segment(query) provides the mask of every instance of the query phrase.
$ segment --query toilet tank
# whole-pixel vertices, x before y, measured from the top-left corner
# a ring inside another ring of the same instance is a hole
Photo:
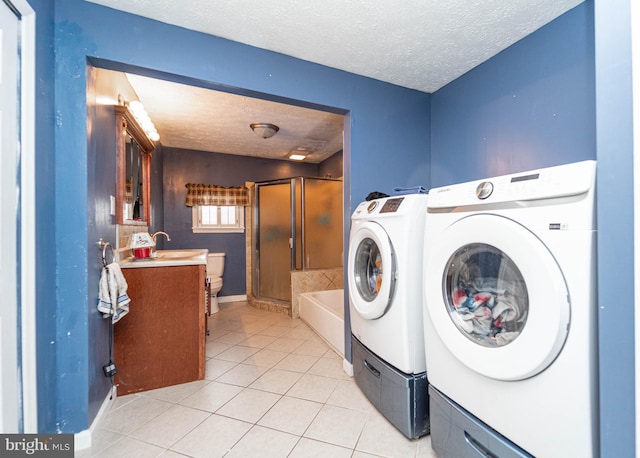
[[[226,253],[208,253],[207,258],[207,276],[213,276],[222,277],[224,270],[224,265]]]

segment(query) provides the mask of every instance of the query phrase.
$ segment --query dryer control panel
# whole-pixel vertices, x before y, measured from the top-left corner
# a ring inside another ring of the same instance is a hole
[[[593,186],[595,173],[596,161],[583,161],[575,163],[535,170],[529,172],[506,175],[431,189],[429,195],[428,208],[445,208],[506,202],[538,200],[562,197],[586,193]]]

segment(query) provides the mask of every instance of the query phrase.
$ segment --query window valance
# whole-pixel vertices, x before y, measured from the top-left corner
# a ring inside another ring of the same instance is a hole
[[[243,186],[237,187],[226,187],[213,185],[197,184],[189,183],[185,185],[187,190],[186,206],[250,206],[248,188]]]

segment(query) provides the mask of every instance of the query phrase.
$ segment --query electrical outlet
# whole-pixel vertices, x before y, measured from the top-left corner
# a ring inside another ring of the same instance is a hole
[[[115,196],[110,195],[110,215],[115,216],[116,214],[116,201]]]
[[[114,363],[113,362],[109,362],[109,363],[104,366],[103,365],[103,370],[106,377],[113,377],[116,373],[117,375],[117,369]]]

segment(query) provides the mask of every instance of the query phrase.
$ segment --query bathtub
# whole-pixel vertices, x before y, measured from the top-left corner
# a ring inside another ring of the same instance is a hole
[[[299,312],[300,318],[307,324],[318,334],[344,359],[344,289],[331,290],[310,292],[300,294],[299,299]]]

